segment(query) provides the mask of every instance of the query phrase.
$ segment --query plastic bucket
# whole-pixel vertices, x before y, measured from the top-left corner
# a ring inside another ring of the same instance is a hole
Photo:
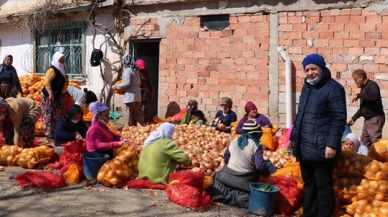
[[[83,159],[83,166],[84,174],[87,180],[92,181],[96,179],[98,171],[105,162],[109,159],[109,155],[108,154],[93,152],[89,152],[91,153],[86,153],[82,155]]]
[[[273,185],[272,186],[272,190],[270,191],[265,191],[259,190],[259,188],[267,185],[268,184],[260,183],[251,183],[250,186],[251,190],[250,194],[249,207],[249,211],[254,214],[259,215],[266,216],[273,215],[277,194],[279,190],[279,188]]]

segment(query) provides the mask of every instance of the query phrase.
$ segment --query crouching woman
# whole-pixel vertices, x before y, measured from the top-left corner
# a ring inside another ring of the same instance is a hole
[[[161,184],[168,185],[169,174],[176,172],[176,164],[180,163],[187,166],[190,165],[190,160],[187,154],[180,150],[175,143],[171,141],[171,139],[175,129],[174,125],[168,123],[164,123],[159,126],[158,130],[151,133],[149,137],[145,141],[144,146],[141,153],[138,165],[139,173],[138,177],[141,179],[147,180],[154,184]]]
[[[33,147],[35,138],[34,133],[35,129],[35,125],[41,115],[41,108],[38,103],[31,99],[25,98],[13,98],[11,97],[4,100],[0,96],[0,128],[2,128],[3,134],[3,143],[10,145],[15,145],[19,146],[23,148],[28,148]]]
[[[243,134],[239,137],[232,140],[224,155],[224,159],[225,165],[222,170],[214,174],[212,178],[212,186],[206,189],[207,193],[212,197],[213,201],[244,208],[248,208],[249,204],[250,187],[250,183],[259,181],[260,174],[265,176],[269,176],[270,172],[263,158],[263,151],[262,146],[259,140],[262,135],[261,127],[254,120],[249,120],[243,124]]]

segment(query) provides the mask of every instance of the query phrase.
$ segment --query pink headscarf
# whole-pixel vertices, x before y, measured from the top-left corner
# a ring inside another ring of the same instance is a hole
[[[102,112],[107,111],[105,110],[109,110],[109,107],[104,104],[103,104],[99,102],[94,102],[89,105],[89,109],[92,113],[93,117],[92,123],[96,118],[96,116]]]
[[[146,64],[144,60],[140,59],[138,59],[135,64],[136,64],[136,65],[139,69],[140,70],[145,70],[146,68]]]

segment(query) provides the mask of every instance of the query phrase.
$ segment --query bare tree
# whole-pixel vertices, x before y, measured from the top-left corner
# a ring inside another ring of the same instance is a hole
[[[109,28],[97,22],[98,11],[98,4],[96,1],[94,4],[89,15],[88,21],[94,29],[93,39],[92,40],[93,46],[95,49],[95,43],[94,43],[97,32],[98,32],[106,37],[104,42],[100,44],[99,50],[103,45],[109,42],[113,44],[115,52],[118,54],[120,60],[123,59],[125,53],[129,43],[129,39],[124,39],[123,36],[125,26],[124,24],[124,20],[129,18],[130,15],[128,10],[125,9],[125,5],[123,1],[117,1],[116,7],[113,13],[115,21],[115,25]],[[106,58],[102,60],[110,63],[110,65],[114,66],[113,70],[114,72],[108,77],[105,76],[102,66],[100,64],[100,72],[103,82],[103,86],[101,89],[100,101],[105,104],[109,106],[112,100],[113,94],[114,93],[110,86],[118,81],[122,78],[123,66],[120,61],[119,67],[115,67],[114,63],[109,62]]]

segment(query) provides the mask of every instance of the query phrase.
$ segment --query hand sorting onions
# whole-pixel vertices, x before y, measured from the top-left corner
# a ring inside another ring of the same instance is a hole
[[[205,126],[193,125],[195,124],[188,125],[184,124],[182,125],[175,125],[175,131],[172,137],[172,141],[175,142],[180,149],[188,154],[192,163],[192,168],[198,167],[204,169],[206,175],[211,175],[222,169],[224,163],[223,159],[224,151],[228,146],[232,138],[230,134],[218,131],[214,128]],[[134,144],[139,154],[140,154],[142,148],[145,140],[151,132],[155,131],[160,124],[155,125],[149,125],[145,127],[127,127],[123,128],[122,135],[128,137],[130,144]]]

